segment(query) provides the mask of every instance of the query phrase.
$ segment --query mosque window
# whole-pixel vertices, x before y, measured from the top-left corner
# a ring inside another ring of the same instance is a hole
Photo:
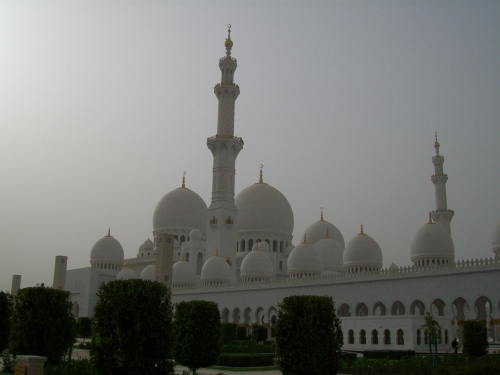
[[[378,331],[376,330],[372,330],[371,343],[374,345],[378,345]]]
[[[273,243],[273,252],[277,252],[278,245],[278,241],[276,240],[274,240]]]
[[[384,332],[384,344],[389,345],[391,344],[391,335],[389,330],[387,328]]]
[[[402,330],[400,329],[398,329],[397,334],[397,345],[404,345],[404,334]]]
[[[354,344],[354,332],[353,330],[349,330],[348,333],[348,344]]]
[[[366,334],[365,330],[361,330],[359,334],[359,343],[362,344],[366,344]]]
[[[283,253],[284,251],[284,242],[282,241],[280,241],[280,253]]]

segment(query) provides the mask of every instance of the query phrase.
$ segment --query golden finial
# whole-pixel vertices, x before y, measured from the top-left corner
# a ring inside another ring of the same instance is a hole
[[[110,227],[108,227],[108,232],[107,236],[110,237],[111,237],[110,232]]]
[[[363,224],[361,224],[360,234],[359,232],[360,235],[365,235],[363,228]]]
[[[225,42],[225,47],[228,48],[232,48],[233,44],[233,43],[230,37],[231,30],[231,26],[232,25],[228,24],[228,37]]]
[[[435,131],[435,139],[434,148],[437,149],[441,146],[440,145],[437,139],[437,131]]]
[[[259,183],[263,183],[263,174],[262,172],[263,166],[264,165],[260,164],[260,174]]]
[[[433,220],[432,219],[432,212],[429,212],[429,220],[427,224],[434,224]]]
[[[185,188],[185,176],[186,172],[184,171],[183,171],[182,186],[180,187]]]
[[[331,238],[329,234],[329,229],[330,228],[326,227],[326,237],[324,238]]]
[[[323,207],[321,207],[321,210],[320,221],[323,221]]]
[[[306,234],[307,233],[304,233],[303,242],[303,243],[307,243]]]

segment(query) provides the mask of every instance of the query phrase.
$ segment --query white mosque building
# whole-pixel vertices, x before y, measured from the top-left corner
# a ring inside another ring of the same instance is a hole
[[[500,341],[500,328],[496,323],[500,317],[500,221],[496,224],[493,235],[492,258],[456,261],[450,227],[454,212],[447,207],[446,188],[447,176],[442,168],[444,161],[436,135],[433,158],[434,174],[431,179],[434,184],[436,207],[429,215],[428,222],[416,231],[410,246],[411,266],[382,268],[383,252],[377,242],[360,227],[360,233],[346,243],[340,231],[321,214],[319,220],[306,228],[297,245],[293,245],[294,214],[289,202],[281,192],[264,181],[261,165],[259,181],[234,196],[236,159],[244,144],[242,139],[234,135],[235,102],[240,92],[233,80],[238,61],[231,56],[232,43],[230,32],[225,42],[226,54],[218,62],[223,77],[214,89],[218,102],[217,134],[207,139],[207,145],[213,156],[212,198],[209,207],[198,194],[186,187],[184,177],[181,186],[162,197],[154,210],[152,238],[141,244],[135,258],[124,259],[123,247],[110,233],[96,242],[90,253],[90,267],[66,271],[66,257],[56,257],[54,285],[71,292],[75,315],[90,316],[96,301],[96,292],[100,284],[111,280],[137,278],[155,280],[155,263],[158,235],[165,234],[174,239],[172,279],[172,301],[209,300],[218,303],[223,322],[232,322],[251,328],[252,323],[268,326],[271,339],[279,302],[288,295],[325,295],[333,297],[341,317],[344,336],[344,350],[395,349],[425,351],[428,347],[422,327],[424,313],[429,310],[442,325],[439,350],[449,350],[453,337],[461,337],[461,323],[467,319],[478,319],[486,322],[490,341]]]

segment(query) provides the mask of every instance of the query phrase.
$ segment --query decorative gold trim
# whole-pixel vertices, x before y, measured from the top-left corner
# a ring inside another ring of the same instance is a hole
[[[263,164],[260,164],[260,174],[259,183],[261,183],[262,185],[263,181],[263,175],[262,171],[263,167]]]

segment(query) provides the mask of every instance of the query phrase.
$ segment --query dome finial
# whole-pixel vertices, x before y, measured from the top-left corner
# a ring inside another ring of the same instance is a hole
[[[358,234],[362,235],[365,235],[363,228],[363,224],[361,224],[360,233]]]
[[[111,237],[110,232],[110,227],[108,227],[108,232],[107,237]]]
[[[432,212],[429,212],[429,220],[427,224],[434,224],[433,220],[432,219]]]
[[[182,186],[180,187],[185,188],[185,176],[186,172],[184,171],[183,171]]]
[[[436,150],[436,154],[439,155],[439,149],[440,145],[437,138],[437,131],[435,131],[435,140],[434,147]]]
[[[323,218],[323,207],[321,207],[321,212],[320,221],[324,221]]]
[[[262,171],[263,167],[263,164],[260,164],[260,174],[259,183],[263,183],[263,175]]]
[[[306,235],[304,232],[303,243],[307,243],[307,240]]]
[[[225,46],[227,50],[228,56],[230,55],[230,49],[232,48],[233,44],[233,43],[230,37],[231,29],[231,24],[228,24],[228,36],[225,42]]]

